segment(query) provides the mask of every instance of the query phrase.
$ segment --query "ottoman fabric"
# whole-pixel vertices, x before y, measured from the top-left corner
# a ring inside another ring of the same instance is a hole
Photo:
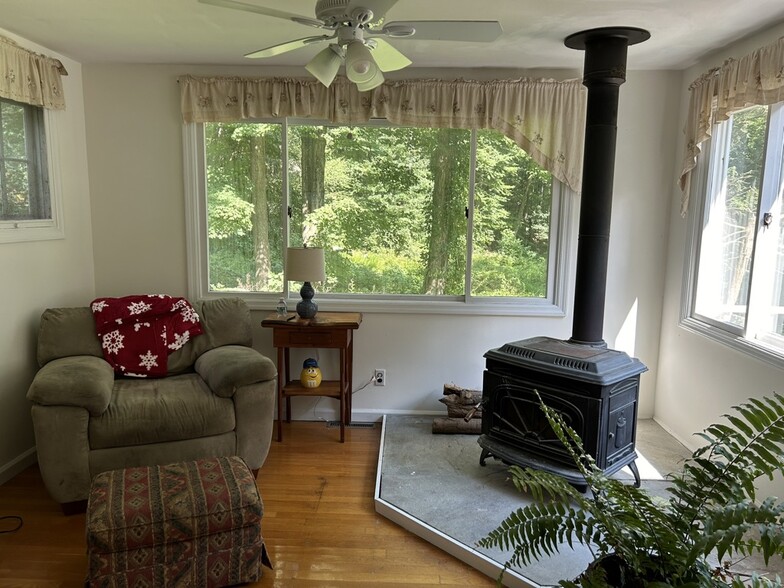
[[[263,507],[253,475],[240,457],[221,457],[159,466],[127,468],[98,474],[92,482],[87,513],[88,579],[90,587],[219,587],[258,580],[261,576],[261,565],[268,562],[260,529]]]

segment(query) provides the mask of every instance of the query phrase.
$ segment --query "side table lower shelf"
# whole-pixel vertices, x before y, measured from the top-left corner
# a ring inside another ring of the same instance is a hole
[[[344,400],[350,393],[348,386],[346,382],[342,391],[340,380],[324,380],[318,387],[314,388],[304,387],[299,380],[290,380],[282,387],[281,394],[286,403],[286,421],[291,423],[291,398],[296,396],[325,397],[334,398],[340,400],[340,437],[342,442],[345,436],[345,420],[344,416],[346,409]],[[280,439],[280,426],[279,428],[279,441]]]

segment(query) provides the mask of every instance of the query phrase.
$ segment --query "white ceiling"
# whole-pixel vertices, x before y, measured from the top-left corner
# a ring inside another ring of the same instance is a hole
[[[682,69],[712,50],[784,20],[783,0],[401,0],[387,13],[387,22],[398,20],[499,20],[505,33],[491,44],[424,41],[396,39],[390,42],[412,59],[415,67],[572,68],[582,68],[583,53],[565,48],[562,40],[571,33],[592,28],[610,26],[635,26],[651,31],[651,40],[629,49],[629,69]],[[315,29],[277,18],[202,4],[195,0],[0,0],[0,27],[83,63],[261,64],[242,57],[245,53],[281,42],[321,33]],[[313,18],[315,0],[243,0]],[[316,45],[264,60],[267,65],[303,66],[323,46]]]

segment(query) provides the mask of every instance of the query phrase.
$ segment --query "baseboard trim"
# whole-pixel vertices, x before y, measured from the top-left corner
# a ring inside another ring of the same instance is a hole
[[[0,467],[0,485],[4,484],[25,469],[37,462],[37,458],[36,447],[34,446],[4,465]]]
[[[425,417],[429,416],[438,417],[446,416],[446,410],[426,410],[359,408],[353,408],[351,422],[380,422],[385,414],[395,416],[416,416]],[[292,421],[332,421],[338,419],[339,411],[335,402],[335,407],[331,407],[326,404],[319,406],[320,397],[309,406],[303,404],[292,407]]]

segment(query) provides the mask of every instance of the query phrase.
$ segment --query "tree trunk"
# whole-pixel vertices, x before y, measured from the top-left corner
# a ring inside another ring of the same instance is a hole
[[[307,220],[308,214],[322,207],[324,203],[324,189],[326,140],[321,130],[313,129],[317,134],[301,133],[301,161],[302,175],[303,217],[305,221],[303,225],[303,243],[307,243],[313,235],[307,234],[309,224]]]
[[[466,202],[462,201],[465,189],[465,181],[459,149],[462,133],[456,129],[439,129],[436,134],[436,142],[430,160],[430,170],[433,181],[433,192],[430,206],[428,247],[423,289],[426,294],[441,295],[446,292],[451,265],[457,264],[455,247],[460,241],[460,227]]]
[[[252,226],[254,250],[254,274],[253,287],[257,290],[266,289],[271,270],[271,263],[269,229],[269,218],[267,196],[267,183],[265,141],[265,135],[259,135],[251,137],[251,169],[253,209],[252,220]]]

